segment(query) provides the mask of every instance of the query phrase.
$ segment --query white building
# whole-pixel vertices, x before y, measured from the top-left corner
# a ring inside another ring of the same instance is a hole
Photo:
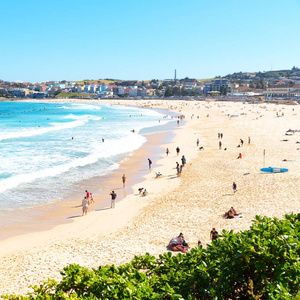
[[[123,86],[119,86],[118,89],[118,95],[124,95],[125,94],[125,90]]]

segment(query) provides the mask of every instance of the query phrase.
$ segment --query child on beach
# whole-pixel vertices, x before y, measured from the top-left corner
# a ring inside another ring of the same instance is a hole
[[[237,190],[237,186],[235,182],[233,182],[233,190],[234,194],[235,194]]]
[[[82,201],[82,212],[83,210],[82,216],[86,215],[88,210],[88,200],[86,196],[85,196],[83,200]]]
[[[95,203],[93,198],[93,194],[91,192],[90,194],[89,203],[87,204]]]
[[[158,178],[162,177],[162,174],[160,172],[156,172],[156,178]]]

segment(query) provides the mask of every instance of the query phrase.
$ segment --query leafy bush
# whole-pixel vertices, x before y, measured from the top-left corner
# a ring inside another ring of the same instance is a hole
[[[237,233],[222,231],[222,239],[215,241],[205,249],[201,247],[192,249],[189,253],[174,255],[170,252],[165,253],[157,258],[148,254],[136,257],[129,263],[118,267],[114,266],[106,266],[91,270],[74,264],[68,266],[61,272],[62,276],[61,282],[50,280],[34,287],[34,292],[27,296],[4,296],[4,299],[16,300],[39,299],[180,299],[300,299],[300,294],[296,295],[300,288],[300,244],[299,240],[300,214],[286,215],[283,220],[257,216],[249,230]]]

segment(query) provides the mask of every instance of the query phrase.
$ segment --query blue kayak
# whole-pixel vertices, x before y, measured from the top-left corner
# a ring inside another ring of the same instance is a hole
[[[281,168],[270,167],[266,168],[263,168],[259,170],[263,172],[275,173],[288,172],[288,169],[286,168]]]

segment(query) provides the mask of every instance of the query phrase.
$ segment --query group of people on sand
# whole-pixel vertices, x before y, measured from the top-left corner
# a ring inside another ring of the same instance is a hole
[[[171,239],[167,247],[169,250],[174,251],[179,251],[183,253],[187,252],[190,248],[190,247],[188,244],[186,239],[184,238],[183,233],[181,233],[176,237]],[[213,227],[210,233],[210,237],[211,241],[217,240],[220,236],[218,232]],[[198,247],[202,247],[202,244],[199,238],[197,243]]]
[[[184,166],[186,165],[186,158],[183,154],[181,158],[181,163],[180,165],[177,161],[176,164],[177,177],[180,177]]]
[[[93,203],[95,203],[93,197],[92,193],[91,193],[87,190],[85,190],[86,196],[83,198],[82,203],[82,212],[83,210],[82,216],[86,215],[88,211],[88,206]]]
[[[139,188],[138,191],[139,191],[139,195],[141,195],[143,197],[147,196],[148,194],[147,190],[144,188]]]

